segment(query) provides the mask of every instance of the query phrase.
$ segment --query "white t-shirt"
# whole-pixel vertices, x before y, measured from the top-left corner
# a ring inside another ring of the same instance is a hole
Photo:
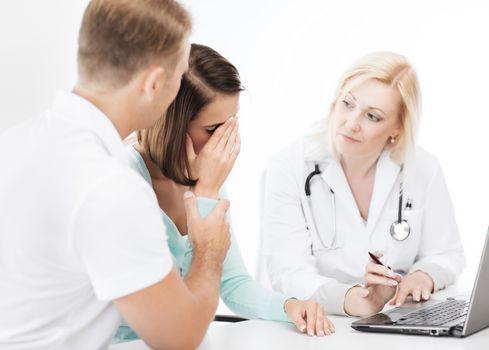
[[[0,349],[97,349],[106,348],[120,321],[120,315],[111,300],[127,295],[159,282],[169,273],[173,265],[164,226],[153,190],[129,165],[124,146],[114,126],[104,114],[88,101],[72,93],[59,92],[51,109],[42,115],[7,131],[0,136]]]

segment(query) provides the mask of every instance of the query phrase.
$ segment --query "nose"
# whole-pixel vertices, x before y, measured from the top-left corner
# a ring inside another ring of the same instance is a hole
[[[346,127],[353,132],[356,132],[360,130],[360,125],[361,111],[356,108],[355,110],[351,111],[352,112],[348,114],[345,121],[345,127]]]

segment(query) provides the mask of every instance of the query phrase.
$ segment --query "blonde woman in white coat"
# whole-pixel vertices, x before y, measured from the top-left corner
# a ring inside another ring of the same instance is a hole
[[[415,71],[403,56],[388,52],[379,52],[362,57],[346,73],[340,81],[328,118],[317,127],[314,133],[298,141],[272,159],[268,169],[265,193],[264,234],[264,251],[266,266],[273,288],[281,292],[301,298],[314,298],[325,306],[328,313],[364,316],[378,312],[388,303],[400,305],[410,296],[415,301],[428,300],[432,293],[453,283],[466,264],[452,205],[441,169],[436,158],[415,145],[421,103],[420,90]],[[369,258],[368,252],[374,252],[385,266],[376,263]]]

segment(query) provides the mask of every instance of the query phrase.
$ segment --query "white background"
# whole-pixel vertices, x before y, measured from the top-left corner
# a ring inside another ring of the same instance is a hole
[[[192,14],[194,21],[192,40],[215,48],[237,66],[247,91],[241,98],[240,124],[243,145],[241,154],[229,179],[227,188],[231,198],[234,229],[247,265],[252,274],[256,273],[258,257],[261,177],[268,158],[306,131],[312,123],[325,115],[339,77],[352,61],[362,55],[375,50],[392,50],[407,56],[417,69],[422,89],[424,109],[421,126],[420,144],[439,158],[449,186],[467,256],[468,267],[462,279],[468,286],[475,273],[489,219],[489,158],[489,109],[488,105],[489,61],[488,37],[489,29],[489,4],[484,1],[386,1],[184,0],[184,4]],[[87,0],[19,0],[0,3],[0,131],[41,111],[50,104],[57,88],[70,89],[76,80],[76,49],[79,24]]]

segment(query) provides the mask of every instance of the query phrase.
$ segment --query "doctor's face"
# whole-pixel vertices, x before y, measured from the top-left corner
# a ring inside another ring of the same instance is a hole
[[[192,140],[195,153],[198,154],[210,138],[216,129],[231,117],[236,116],[237,114],[239,103],[239,93],[231,94],[216,93],[216,95],[210,103],[204,107],[188,125],[187,132]]]
[[[333,111],[334,142],[339,155],[350,157],[375,156],[381,153],[391,136],[396,137],[399,133],[399,117],[401,97],[396,89],[375,79],[369,79],[358,84],[354,81],[346,85],[335,104]]]

